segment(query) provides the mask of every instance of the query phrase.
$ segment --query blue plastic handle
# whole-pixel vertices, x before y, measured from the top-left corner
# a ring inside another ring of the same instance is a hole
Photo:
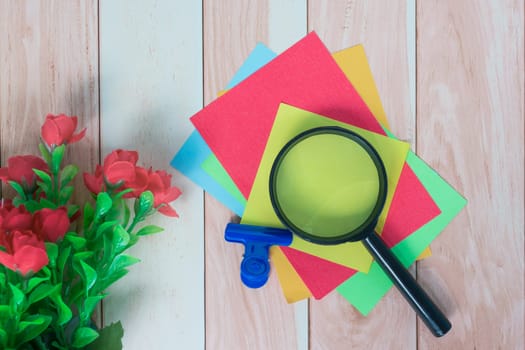
[[[263,286],[268,280],[270,270],[269,257],[269,247],[273,245],[286,246],[292,244],[292,235],[291,231],[285,229],[229,223],[226,227],[225,232],[225,240],[229,242],[242,243],[245,247],[244,256],[240,268],[240,274],[242,282],[248,287],[253,288],[258,288]]]

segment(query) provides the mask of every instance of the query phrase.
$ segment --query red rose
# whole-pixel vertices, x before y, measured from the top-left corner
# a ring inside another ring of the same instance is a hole
[[[75,116],[70,117],[63,114],[57,116],[49,114],[41,128],[41,135],[42,139],[48,146],[50,148],[64,144],[70,144],[78,141],[84,137],[86,130],[86,128],[74,135],[78,122],[78,118]]]
[[[35,213],[33,219],[33,231],[38,234],[41,239],[48,242],[55,242],[66,234],[70,225],[70,223],[67,212],[66,207],[62,207],[55,210],[45,208]]]
[[[0,180],[5,182],[10,181],[14,181],[22,185],[27,192],[32,192],[34,190],[37,177],[33,170],[36,169],[48,172],[48,167],[44,160],[38,157],[30,155],[25,155],[23,156],[17,156],[9,158],[7,167],[0,168]]]
[[[134,191],[125,195],[124,198],[138,197],[145,189],[148,183],[148,173],[146,169],[136,166],[138,158],[138,153],[134,151],[130,151],[118,149],[110,153],[105,159],[102,167],[98,166],[97,167],[94,175],[85,173],[84,180],[87,188],[94,193],[99,193],[103,188],[104,184],[112,186],[120,186],[118,190],[131,189]]]
[[[32,225],[32,215],[26,210],[24,206],[16,207],[12,205],[11,201],[5,201],[0,208],[0,230],[9,231],[17,229],[23,231],[31,229]]]
[[[154,172],[150,171],[148,185],[145,189],[151,191],[154,197],[154,207],[158,209],[159,212],[167,216],[178,217],[177,212],[168,204],[180,196],[181,192],[177,187],[171,185],[171,181],[172,175],[163,170],[158,170]]]
[[[97,194],[103,190],[104,181],[103,180],[103,170],[101,166],[97,164],[96,169],[94,174],[84,173],[83,176],[84,182],[89,191],[95,194]]]
[[[22,275],[26,275],[30,272],[36,273],[45,266],[49,262],[44,242],[38,239],[37,235],[28,230],[24,231],[17,230],[9,231],[0,230],[0,243],[5,249],[5,251],[0,250],[0,264],[1,264],[14,271],[19,271]]]

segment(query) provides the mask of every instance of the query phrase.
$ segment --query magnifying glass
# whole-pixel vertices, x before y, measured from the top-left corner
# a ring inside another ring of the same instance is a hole
[[[271,202],[277,216],[286,227],[301,238],[317,244],[328,245],[361,241],[376,261],[430,330],[437,337],[443,336],[451,329],[451,323],[417,282],[393,254],[374,230],[386,199],[387,189],[387,176],[382,160],[371,144],[359,135],[346,129],[337,127],[319,127],[302,132],[287,143],[276,156],[270,173],[269,186]]]

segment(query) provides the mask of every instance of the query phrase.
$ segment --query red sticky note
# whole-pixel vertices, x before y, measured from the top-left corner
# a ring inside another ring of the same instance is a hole
[[[438,215],[441,211],[410,167],[405,163],[393,198],[391,207],[386,219],[382,234],[382,238],[390,248],[394,246]],[[332,291],[348,278],[352,276],[356,271],[349,268],[288,247],[280,247],[304,283],[316,299],[320,299]]]
[[[380,125],[332,57],[330,53],[315,33],[311,33],[232,89],[193,116],[191,120],[204,139],[245,197],[248,198],[252,186],[280,103],[282,102],[381,134],[385,134]]]
[[[405,163],[393,197],[391,206],[386,218],[382,233],[382,238],[389,247],[392,247],[407,237],[435,217],[441,213],[440,209],[407,163]]]
[[[342,265],[337,264],[321,258],[287,247],[279,247],[286,256],[313,296],[317,299],[321,299],[357,272],[357,271]],[[304,264],[306,261],[309,263]]]

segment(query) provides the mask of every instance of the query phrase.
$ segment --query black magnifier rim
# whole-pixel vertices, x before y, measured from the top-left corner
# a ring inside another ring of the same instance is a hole
[[[387,177],[384,165],[379,155],[372,145],[365,139],[356,133],[352,131],[339,127],[333,126],[326,126],[313,128],[300,133],[293,138],[280,150],[275,159],[272,166],[269,178],[269,190],[271,202],[274,210],[281,222],[289,229],[300,237],[306,240],[317,244],[330,245],[358,241],[363,239],[373,232],[379,217],[383,209],[387,193]],[[314,235],[303,230],[298,227],[285,215],[277,198],[277,193],[276,184],[277,174],[284,158],[292,148],[301,142],[310,137],[324,134],[331,134],[345,137],[353,141],[359,145],[365,150],[372,160],[377,170],[379,182],[379,186],[378,197],[374,208],[368,218],[357,228],[349,232],[333,237],[325,237]]]

